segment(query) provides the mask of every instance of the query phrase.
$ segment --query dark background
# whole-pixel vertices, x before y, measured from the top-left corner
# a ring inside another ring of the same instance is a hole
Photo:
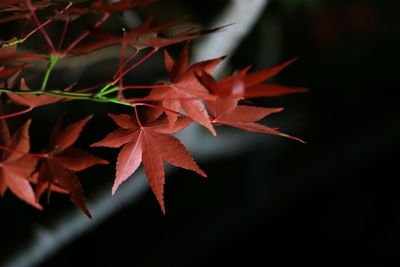
[[[395,93],[398,89],[400,9],[399,2],[346,0],[326,1],[283,1],[275,0],[269,4],[258,24],[232,57],[232,64],[236,70],[251,64],[256,69],[265,68],[297,56],[299,60],[280,74],[275,81],[287,85],[309,87],[308,93],[255,101],[261,105],[286,107],[285,111],[265,121],[268,125],[281,127],[283,131],[306,140],[306,145],[291,140],[273,136],[262,136],[266,140],[239,153],[210,160],[204,158],[198,163],[210,177],[206,180],[190,172],[176,169],[168,175],[165,191],[167,215],[163,216],[150,190],[142,197],[73,242],[45,262],[42,266],[72,266],[78,264],[105,266],[224,266],[240,264],[244,266],[261,266],[304,263],[309,264],[339,265],[344,262],[381,264],[393,258],[397,264],[400,251],[400,202],[397,164],[400,145],[399,106]],[[32,225],[43,222],[65,206],[64,199],[56,200],[44,213],[36,212],[8,194],[0,203],[2,212],[0,224],[3,234],[1,248],[10,248],[20,244]],[[225,1],[167,1],[151,11],[173,17],[190,12],[194,22],[207,24],[210,13],[216,13]],[[257,134],[243,133],[242,143]],[[112,167],[100,169],[110,174],[109,179],[113,177]],[[96,175],[94,170],[86,175]]]

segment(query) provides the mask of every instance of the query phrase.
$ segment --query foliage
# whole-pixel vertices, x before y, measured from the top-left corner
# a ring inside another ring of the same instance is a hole
[[[181,20],[155,25],[151,17],[136,28],[124,30],[119,34],[100,29],[101,25],[114,15],[129,9],[152,4],[156,0],[122,0],[113,4],[103,1],[25,0],[6,0],[0,2],[0,22],[3,26],[20,20],[24,26],[18,36],[0,42],[0,113],[0,192],[3,196],[8,189],[15,195],[37,209],[41,209],[40,198],[47,191],[48,199],[51,192],[68,194],[71,201],[78,206],[90,217],[89,211],[86,207],[83,190],[76,173],[95,165],[109,163],[86,151],[73,146],[91,115],[62,129],[61,118],[54,126],[48,147],[40,153],[30,153],[29,127],[32,119],[28,120],[17,130],[12,135],[5,120],[31,112],[38,107],[62,102],[79,100],[122,105],[128,109],[127,114],[108,114],[120,128],[111,132],[102,140],[91,145],[116,148],[121,147],[116,164],[116,176],[112,193],[143,164],[150,185],[164,213],[165,209],[163,200],[164,176],[163,160],[178,167],[194,171],[201,175],[206,176],[180,141],[172,135],[194,122],[204,126],[215,136],[217,126],[226,125],[249,131],[265,133],[301,140],[256,122],[273,113],[279,112],[283,108],[266,108],[249,105],[251,98],[278,96],[291,93],[304,92],[306,88],[291,88],[281,85],[261,83],[275,75],[292,63],[293,59],[278,66],[250,73],[248,67],[219,81],[210,75],[224,57],[209,60],[188,65],[190,40],[206,34],[216,32],[222,28],[200,31],[192,29],[167,37],[159,34],[178,24]],[[81,88],[78,82],[70,80],[70,86],[62,90],[47,87],[57,64],[64,59],[88,54],[110,46],[120,46],[120,63],[108,82],[91,88]],[[179,42],[186,42],[180,55],[176,60],[164,49],[165,66],[170,81],[145,86],[128,84],[123,81],[126,75],[163,48]],[[97,21],[75,36],[70,43],[65,44],[66,37],[76,33],[69,30],[79,24],[82,16],[96,17]],[[37,87],[37,79],[26,74],[36,61],[47,61],[48,65]],[[45,52],[39,49],[25,52],[32,47],[24,45],[35,36],[39,36],[45,41],[47,48]],[[13,104],[26,107],[17,113],[4,114],[3,107]],[[140,98],[127,97],[137,89],[149,89],[148,96]],[[47,29],[50,25],[60,28],[61,36],[52,36]]]

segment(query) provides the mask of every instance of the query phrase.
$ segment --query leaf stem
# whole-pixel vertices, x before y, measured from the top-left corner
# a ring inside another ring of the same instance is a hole
[[[162,110],[166,112],[170,112],[183,117],[189,119],[194,120],[189,116],[185,115],[181,113],[167,108],[154,105],[146,103],[141,103],[143,102],[139,103],[135,103],[131,104],[133,108],[139,105],[142,106],[146,106]]]
[[[18,39],[14,41],[7,43],[3,43],[0,47],[3,48],[3,47],[7,47],[11,46],[16,45],[23,42],[25,39],[25,38],[21,39]]]
[[[6,151],[13,153],[18,153],[23,155],[28,156],[39,158],[48,158],[49,156],[48,154],[38,153],[30,153],[16,150],[6,147],[0,145],[0,149]]]
[[[59,57],[54,55],[50,55],[49,62],[45,75],[43,79],[42,85],[41,86],[41,90],[44,91],[47,85],[48,81],[48,80],[53,69],[56,64],[59,60],[60,59]]]
[[[29,94],[36,95],[50,95],[62,98],[77,100],[83,100],[95,102],[108,103],[113,103],[126,106],[132,107],[132,104],[115,97],[106,97],[104,96],[113,92],[118,91],[118,87],[117,86],[105,91],[100,94],[98,93],[94,94],[86,93],[70,92],[56,91],[44,91],[40,90],[34,91],[16,91],[4,88],[0,88],[0,93],[8,93],[20,95],[25,95]],[[28,110],[24,112],[29,112]],[[5,115],[8,116],[10,115]]]
[[[135,116],[137,121],[140,128],[143,128],[143,126],[140,121],[137,109],[137,108],[136,104],[135,106],[133,106],[135,112]]]
[[[120,66],[119,66],[118,70],[115,74],[113,78],[114,78],[122,72],[124,67],[135,57],[137,56],[140,50],[136,48],[135,47],[135,51],[132,54],[125,62],[121,62]]]
[[[79,43],[90,34],[91,30],[97,28],[102,24],[108,19],[110,15],[109,13],[105,13],[100,19],[100,20],[95,23],[92,28],[86,31],[82,34],[70,44],[67,48],[61,55],[61,57],[64,57],[69,54],[70,51]]]
[[[31,17],[36,25],[40,31],[43,37],[46,41],[50,49],[51,53],[52,54],[56,54],[56,50],[52,41],[45,29],[43,27],[40,27],[42,24],[39,20],[32,5],[31,0],[26,0],[25,2],[29,10]]]
[[[149,52],[149,53],[139,60],[134,64],[124,71],[115,79],[114,80],[111,84],[112,85],[114,85],[121,79],[130,71],[142,63],[150,57],[159,50],[157,49],[159,48],[153,48],[153,50]]]
[[[126,53],[127,43],[124,41],[121,45],[120,55],[120,59],[118,71],[122,70],[124,62],[125,55]],[[119,81],[119,86],[122,87],[123,85],[123,81],[122,77]],[[118,95],[120,97],[122,97],[121,92],[119,92]],[[125,31],[124,34],[125,36]]]
[[[120,90],[133,89],[147,89],[158,88],[162,88],[171,87],[171,84],[160,84],[158,85],[146,85],[130,86],[125,86],[121,88],[120,89]]]
[[[154,98],[145,97],[141,98],[128,98],[124,99],[125,101],[131,103],[144,101],[147,102],[159,102],[164,100],[175,101],[189,101],[204,100],[203,98],[189,97],[172,97]]]
[[[65,8],[60,11],[55,15],[38,26],[30,32],[24,37],[22,38],[9,43],[5,43],[1,45],[1,47],[5,47],[19,44],[25,42],[28,38],[39,30],[40,30],[45,26],[53,21],[67,10],[74,4],[70,2]]]
[[[16,112],[11,114],[2,115],[1,114],[0,119],[5,119],[13,117],[24,114],[29,112],[34,108],[32,107],[28,107],[28,108],[21,111]]]
[[[105,102],[108,102],[122,105],[132,107],[132,104],[130,103],[125,102],[115,98],[104,98],[108,100]]]
[[[95,96],[97,97],[104,96],[111,93],[116,92],[120,90],[120,87],[116,86],[113,87],[109,89],[108,88],[110,87],[107,87],[107,90],[103,90],[96,94]]]
[[[66,34],[69,24],[69,20],[67,19],[64,24],[61,36],[59,42],[57,49],[57,51],[60,51],[62,47]]]
[[[85,93],[72,92],[56,91],[43,91],[39,90],[35,91],[18,91],[2,88],[1,87],[0,92],[15,94],[20,95],[26,95],[30,94],[37,95],[43,95],[41,94],[47,95],[51,95],[68,98],[69,97],[79,96],[86,97],[93,97],[93,94]]]

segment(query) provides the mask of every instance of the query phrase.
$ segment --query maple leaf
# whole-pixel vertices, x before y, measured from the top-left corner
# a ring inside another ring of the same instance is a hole
[[[216,135],[215,131],[210,121],[208,112],[207,111],[202,100],[205,99],[207,100],[214,99],[207,90],[198,80],[195,73],[202,72],[211,73],[215,68],[225,57],[204,61],[188,66],[189,44],[187,41],[180,55],[176,61],[165,50],[165,63],[171,83],[170,86],[164,87],[157,87],[152,90],[148,97],[151,99],[159,99],[164,107],[177,112],[181,109],[194,120],[207,128],[211,132]],[[170,126],[172,128],[177,118],[177,114],[169,112],[167,113]]]
[[[46,189],[51,190],[52,186],[55,185],[64,189],[68,192],[70,200],[84,211],[87,216],[91,217],[90,213],[86,206],[82,187],[78,178],[75,172],[84,170],[92,166],[99,164],[108,164],[108,161],[99,158],[84,150],[72,146],[80,135],[83,128],[92,116],[88,116],[83,119],[66,127],[65,129],[61,130],[61,120],[59,120],[53,129],[50,139],[47,151],[48,157],[42,161],[40,166],[37,180],[36,195],[37,199],[39,199]]]
[[[0,59],[9,57],[10,56],[16,53],[16,46],[6,46],[4,47],[0,47]],[[14,38],[9,41],[14,41],[17,39],[15,38]]]
[[[123,146],[119,153],[116,166],[116,178],[112,190],[113,195],[120,185],[132,175],[137,169],[142,162],[145,173],[153,192],[157,199],[161,207],[163,213],[165,214],[165,209],[163,195],[165,178],[163,160],[175,166],[194,171],[206,178],[206,174],[200,169],[184,146],[178,139],[170,134],[181,130],[190,124],[191,120],[184,118],[179,118],[172,129],[168,125],[168,119],[164,116],[157,119],[147,119],[146,123],[140,125],[133,116],[126,114],[108,114],[120,128],[110,133],[102,140],[90,146],[101,146],[115,148]]]
[[[90,42],[73,49],[70,53],[78,55],[85,54],[110,46],[127,44],[136,49],[141,49],[150,47],[155,49],[159,49],[167,46],[187,40],[191,40],[200,36],[218,31],[224,27],[215,28],[215,29],[195,31],[194,29],[187,30],[176,35],[167,37],[160,37],[158,34],[167,30],[181,22],[186,18],[179,19],[174,21],[167,22],[159,25],[152,26],[153,18],[151,17],[140,25],[130,30],[124,31],[122,35],[119,35],[99,29],[93,29],[91,32],[91,36],[97,41]]]
[[[217,32],[225,28],[230,25],[225,25],[227,26],[223,26],[211,29],[205,30],[195,30],[195,28],[190,29],[175,35],[167,37],[161,37],[156,34],[149,35],[139,38],[135,40],[130,40],[129,43],[132,47],[152,47],[158,49],[177,43],[184,41],[189,41],[204,35]]]
[[[34,53],[15,53],[7,56],[2,57],[0,54],[0,63],[4,63],[12,61],[21,61],[41,60],[45,60],[47,56],[43,55]],[[11,47],[17,47],[14,45],[12,46],[8,46]]]
[[[229,77],[229,83],[226,84],[227,79],[224,80],[218,83],[212,76],[205,72],[197,76],[199,79],[212,93],[218,95],[215,101],[207,101],[207,106],[213,116],[212,123],[219,125],[227,125],[249,131],[264,133],[282,136],[297,140],[297,141],[304,142],[300,139],[280,132],[275,129],[256,123],[256,122],[273,113],[279,112],[283,110],[283,108],[266,108],[243,105],[238,105],[239,101],[243,99],[246,94],[246,85],[252,86],[267,76],[265,71],[262,75],[251,77],[247,79],[247,85],[242,73],[235,74]],[[272,71],[268,72],[269,76],[272,72]]]
[[[34,192],[30,183],[29,178],[36,168],[37,162],[36,158],[24,155],[23,153],[28,153],[30,148],[29,136],[29,132],[28,132],[31,120],[26,121],[12,136],[10,133],[7,124],[5,120],[0,120],[0,145],[10,149],[10,151],[0,150],[0,195],[3,196],[7,189],[8,189],[19,198],[36,208],[42,210],[42,206],[36,200]],[[14,150],[19,152],[10,152]]]
[[[250,73],[248,73],[250,66],[240,71],[236,74],[227,77],[218,82],[212,77],[206,73],[204,74],[198,75],[199,80],[208,88],[213,95],[222,96],[231,95],[233,84],[239,75],[242,78],[244,86],[244,90],[239,93],[235,91],[235,95],[245,98],[267,97],[278,96],[294,93],[306,92],[309,89],[298,87],[290,87],[274,84],[262,84],[261,82],[267,80],[276,75],[292,63],[298,59],[294,58],[277,66]]]
[[[17,50],[17,45],[12,45],[8,46],[0,47],[0,63],[4,63],[12,61],[25,60],[42,60],[46,59],[46,56],[41,54],[24,52],[22,53],[18,53]],[[16,38],[13,38],[7,41],[8,44],[17,40]]]
[[[244,83],[246,88],[244,92],[244,97],[247,98],[261,97],[270,96],[279,96],[294,93],[306,92],[309,89],[305,88],[297,88],[288,87],[280,85],[272,84],[262,84],[260,83],[276,75],[280,72],[285,68],[298,59],[294,58],[277,66],[254,72],[248,74],[244,73],[243,77]]]
[[[16,47],[0,47],[0,63],[4,63],[12,60],[12,57],[10,60],[10,57],[14,56],[16,52]],[[21,65],[9,68],[7,68],[3,65],[0,66],[0,78],[8,76],[17,72],[27,67],[29,65],[25,64],[21,64]]]
[[[0,63],[3,64],[9,62],[13,62],[23,60],[40,60],[44,59],[44,56],[39,54],[29,53],[17,53],[16,50],[17,48],[15,44],[14,46],[10,46],[0,47]],[[4,66],[0,66],[0,78],[5,77],[18,72],[19,71],[27,67],[29,65],[27,64],[21,64],[21,65],[8,68]],[[14,38],[9,41],[11,41],[15,40],[15,38]]]
[[[125,31],[122,36],[99,29],[91,29],[91,36],[97,41],[90,42],[73,49],[71,52],[73,54],[86,54],[107,47],[115,45],[124,45],[144,37],[145,36],[154,36],[154,34],[163,31],[176,24],[176,21],[172,22],[165,23],[161,25],[155,26],[150,26],[153,20],[152,16],[140,25],[132,29]],[[131,43],[132,47],[135,45]]]
[[[237,107],[239,100],[244,99],[243,95],[245,90],[245,85],[243,80],[240,74],[229,76],[229,84],[227,84],[222,81],[219,83],[209,74],[203,71],[200,76],[197,72],[196,75],[199,80],[212,94],[217,97],[213,100],[207,100],[206,102],[207,106],[211,113],[216,117],[232,112]]]
[[[305,143],[300,139],[280,132],[276,129],[265,126],[256,122],[273,113],[279,112],[283,110],[283,108],[267,108],[251,106],[243,105],[238,105],[234,110],[228,113],[222,115],[216,114],[216,116],[213,120],[213,123],[220,125],[226,125],[242,129],[247,131],[263,133],[271,134],[285,137],[293,139]]]
[[[33,108],[58,102],[63,101],[63,98],[57,96],[47,95],[22,94],[6,93],[7,95],[15,104],[25,106],[32,108]],[[31,90],[26,84],[25,80],[22,77],[20,84],[20,91],[29,91]]]
[[[23,64],[18,66],[9,68],[6,69],[4,66],[0,66],[0,78],[8,76],[21,70],[27,67],[27,64]]]

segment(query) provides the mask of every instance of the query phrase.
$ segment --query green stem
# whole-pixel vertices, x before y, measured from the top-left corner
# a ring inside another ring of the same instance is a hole
[[[54,67],[60,58],[59,57],[54,55],[50,55],[49,62],[45,75],[43,79],[42,85],[41,87],[41,91],[44,91],[46,87],[51,73]]]
[[[5,43],[0,46],[1,48],[6,47],[12,46],[23,42],[25,40],[21,39],[19,39],[12,42],[8,43]]]
[[[107,95],[111,93],[119,91],[119,87],[117,86],[115,86],[109,89],[103,90],[103,89],[107,87],[107,86],[103,88],[100,92],[95,95],[96,96],[98,97]]]
[[[79,99],[86,99],[91,100],[94,96],[93,94],[83,93],[68,92],[58,91],[43,91],[39,90],[35,91],[18,91],[2,88],[1,87],[0,92],[7,93],[9,93],[19,95],[30,95],[28,94],[35,95],[49,95],[56,96],[64,98]]]
[[[70,92],[66,91],[65,91],[48,91],[51,93],[55,93],[62,94],[66,96],[79,96],[86,97],[84,96],[91,97],[93,96],[93,94],[87,93]]]
[[[125,102],[121,101],[118,99],[112,98],[108,98],[108,102],[118,104],[132,107],[132,104],[130,103]]]
[[[131,106],[132,104],[128,102],[124,102],[117,98],[105,97],[105,95],[114,92],[118,90],[118,87],[114,87],[104,92],[100,95],[96,94],[82,93],[71,92],[53,91],[44,91],[40,90],[34,91],[16,91],[3,88],[0,88],[0,93],[8,93],[20,95],[32,94],[33,95],[50,95],[62,98],[77,100],[83,100],[95,102],[106,103],[113,103],[122,105],[127,106]]]
[[[113,87],[113,84],[109,83],[105,85],[99,92],[99,94],[104,92],[108,90],[112,85]]]

